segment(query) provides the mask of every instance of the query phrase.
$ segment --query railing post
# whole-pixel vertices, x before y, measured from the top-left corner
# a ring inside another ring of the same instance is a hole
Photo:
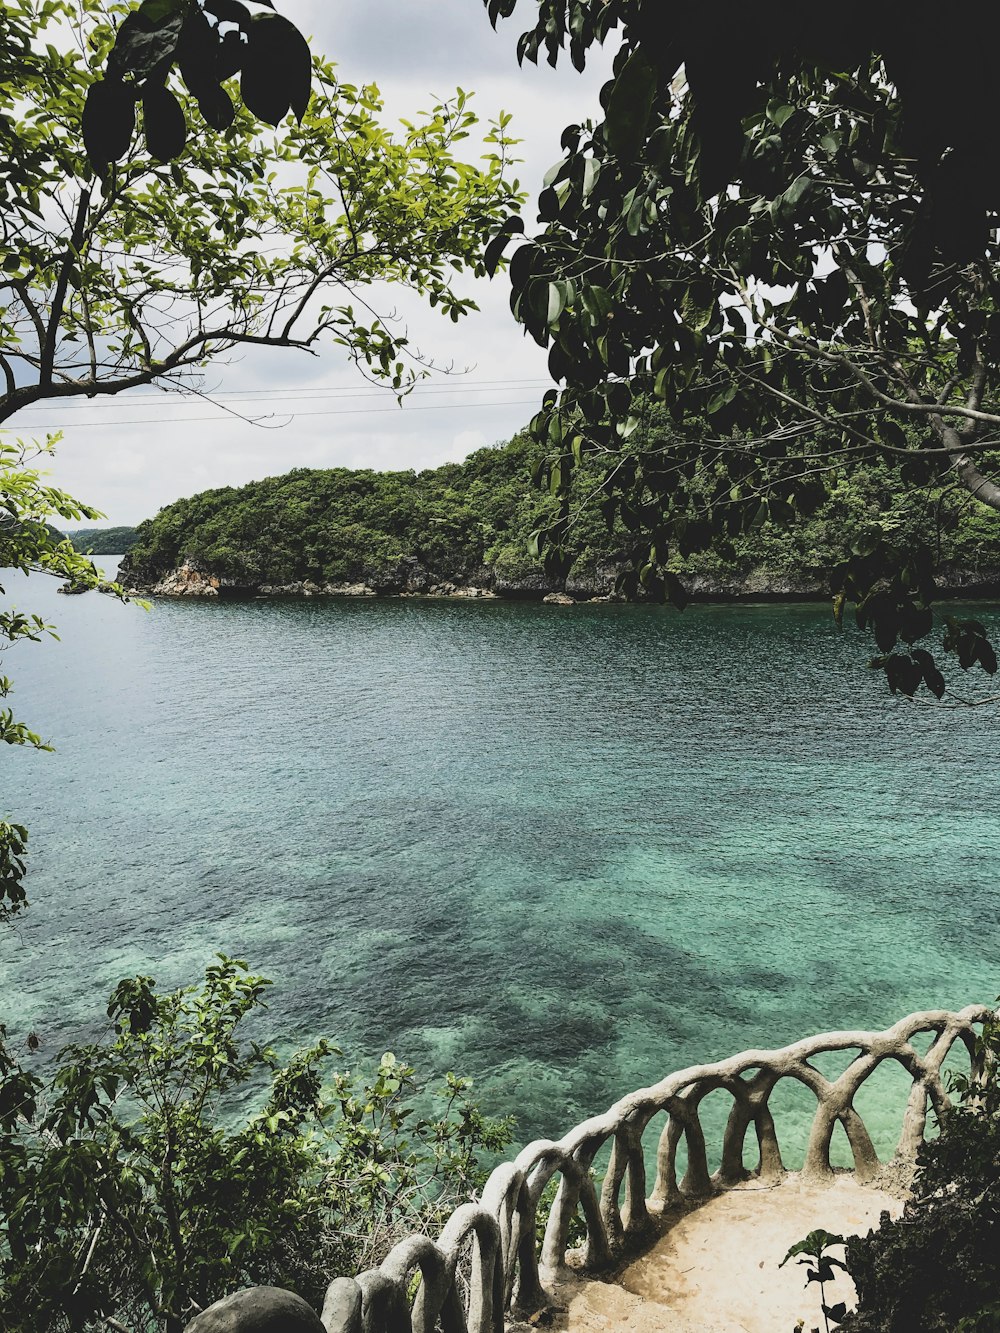
[[[342,1277],[332,1280],[327,1289],[320,1319],[328,1333],[362,1333],[362,1290],[353,1278]]]

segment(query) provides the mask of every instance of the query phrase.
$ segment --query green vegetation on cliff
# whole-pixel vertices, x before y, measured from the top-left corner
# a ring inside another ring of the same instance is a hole
[[[542,569],[526,554],[526,536],[545,501],[531,487],[530,472],[538,452],[520,436],[504,447],[482,449],[460,464],[449,464],[419,473],[299,469],[241,487],[210,490],[167,506],[155,518],[140,525],[129,565],[140,575],[168,570],[189,558],[205,568],[238,581],[279,585],[299,580],[342,581],[388,577],[401,558],[412,557],[444,579],[471,577],[481,566],[511,564],[518,570]]]
[[[79,529],[66,534],[76,550],[85,553],[99,555],[122,554],[130,550],[136,541],[136,528],[127,526],[121,526],[104,529],[92,528]]]
[[[418,473],[299,469],[238,488],[213,489],[176,502],[139,526],[128,564],[134,587],[149,583],[188,560],[202,570],[247,586],[364,581],[382,589],[468,582],[528,593],[553,585],[539,561],[529,554],[531,534],[553,518],[557,501],[531,484],[543,452],[524,434],[506,444],[477,451],[465,460]],[[831,571],[851,554],[868,546],[919,539],[933,545],[942,582],[948,586],[989,585],[1000,575],[1000,517],[970,503],[968,496],[952,486],[920,493],[899,484],[897,470],[880,463],[826,475],[812,513],[779,525],[770,519],[749,530],[720,536],[708,551],[673,554],[669,567],[702,590],[803,591],[823,589]],[[633,553],[627,514],[616,513],[610,530],[596,505],[571,516],[568,537],[570,589],[584,594],[611,590],[615,572],[627,568]],[[688,483],[708,491],[715,481],[707,469]],[[596,490],[601,478],[600,465],[587,459]],[[413,561],[427,575],[413,584]]]

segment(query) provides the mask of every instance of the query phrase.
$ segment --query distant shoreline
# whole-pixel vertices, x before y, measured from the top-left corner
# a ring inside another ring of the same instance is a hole
[[[610,603],[643,604],[645,599],[628,599],[614,592],[615,571],[606,570],[591,585],[583,579],[560,581],[535,577],[520,584],[490,578],[486,569],[474,583],[406,579],[317,583],[306,579],[283,584],[243,583],[187,562],[152,579],[143,579],[137,571],[124,570],[120,580],[128,592],[145,597],[231,601],[320,599],[425,600],[531,602],[567,606]],[[831,600],[826,578],[796,580],[755,571],[739,579],[713,580],[700,573],[683,579],[693,602],[707,604],[828,604]],[[939,581],[937,600],[1000,602],[1000,570],[978,573],[950,571]]]

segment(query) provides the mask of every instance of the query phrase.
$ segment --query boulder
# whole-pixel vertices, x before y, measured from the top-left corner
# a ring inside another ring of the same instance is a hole
[[[315,1311],[302,1298],[287,1290],[268,1286],[245,1288],[218,1301],[206,1309],[186,1326],[185,1333],[325,1333],[324,1326]]]
[[[575,606],[576,602],[574,598],[563,592],[550,592],[542,598],[543,603],[552,605],[567,606]]]
[[[604,561],[578,561],[569,572],[565,581],[565,591],[579,600],[594,600],[599,597],[608,598],[615,594],[618,576],[628,567],[628,559],[624,556]]]

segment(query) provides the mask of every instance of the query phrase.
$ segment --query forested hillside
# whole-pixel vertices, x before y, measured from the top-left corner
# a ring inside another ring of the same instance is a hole
[[[131,549],[136,540],[136,529],[127,525],[104,529],[90,528],[71,531],[65,534],[79,552],[86,554],[104,555],[111,554],[121,554]]]
[[[554,515],[556,501],[531,483],[542,453],[524,434],[504,445],[480,450],[462,462],[416,473],[301,469],[241,487],[212,490],[175,502],[141,525],[123,575],[130,587],[151,589],[170,571],[186,564],[238,588],[293,591],[306,581],[318,588],[365,584],[376,592],[451,590],[447,585],[472,586],[509,595],[537,595],[563,585],[529,553],[531,533]],[[670,565],[700,595],[801,595],[824,592],[830,571],[851,552],[878,537],[904,543],[918,536],[934,543],[942,584],[990,591],[1000,573],[1000,519],[951,486],[921,494],[900,485],[893,468],[872,465],[828,478],[813,515],[779,527],[769,521],[717,541],[709,552],[671,555]],[[610,531],[596,505],[572,516],[568,540],[572,555],[564,585],[578,597],[608,594],[631,559],[631,535],[618,515]],[[587,461],[596,488],[601,476],[597,463]],[[708,476],[691,480],[709,491],[712,479]]]

